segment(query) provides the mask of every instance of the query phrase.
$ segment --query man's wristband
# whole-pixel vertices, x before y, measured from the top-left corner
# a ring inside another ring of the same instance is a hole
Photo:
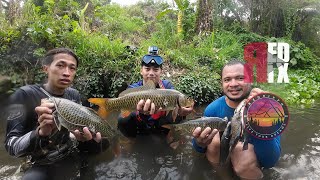
[[[207,147],[204,148],[199,146],[197,143],[195,138],[192,139],[192,144],[195,150],[200,153],[205,153],[207,149]]]

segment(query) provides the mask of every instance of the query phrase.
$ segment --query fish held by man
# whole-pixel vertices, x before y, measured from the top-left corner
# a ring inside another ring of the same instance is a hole
[[[172,130],[173,130],[173,132],[177,133],[177,132],[182,135],[190,135],[197,127],[201,127],[201,129],[203,129],[207,127],[209,127],[212,129],[216,129],[219,131],[224,131],[227,125],[227,121],[228,120],[217,117],[202,117],[197,119],[191,120],[187,120],[183,121],[178,124],[168,124],[161,126]]]
[[[243,150],[247,150],[248,148],[248,135],[246,131],[245,130],[245,123],[243,118],[243,114],[246,104],[246,99],[244,99],[237,107],[235,110],[234,115],[231,120],[232,121],[228,122],[227,126],[221,138],[220,153],[220,164],[224,164],[230,160],[230,155],[233,149],[234,149],[236,145],[239,141],[244,141]]]
[[[186,135],[191,135],[194,130],[198,127],[202,127],[200,128],[203,129],[207,127],[209,127],[212,129],[216,129],[219,131],[224,131],[227,125],[227,119],[223,119],[218,117],[203,117],[192,120],[184,120],[177,124],[165,124],[161,126],[170,130],[169,134],[168,132],[167,140],[170,145],[173,149],[176,149],[180,144],[184,144],[186,140],[185,139]]]
[[[189,107],[193,105],[193,100],[189,98],[185,95],[177,90],[171,89],[157,89],[153,81],[148,81],[144,86],[133,88],[128,89],[120,93],[118,98],[90,98],[87,100],[91,103],[99,106],[98,114],[104,117],[108,117],[110,112],[116,110],[121,110],[122,117],[126,117],[129,113],[127,112],[132,112],[136,110],[136,106],[141,99],[145,100],[150,99],[152,103],[154,103],[156,109],[161,109],[161,111],[166,111],[173,110],[173,117],[177,117],[177,111],[179,107]]]
[[[72,101],[66,99],[53,97],[44,90],[41,90],[49,97],[47,100],[55,104],[55,110],[53,113],[55,123],[59,131],[63,127],[71,131],[77,130],[81,131],[84,127],[88,127],[88,128],[94,135],[96,132],[100,132],[102,137],[104,137],[109,140],[113,139],[116,134],[116,132],[113,127],[112,127],[105,121],[92,109],[83,106]]]

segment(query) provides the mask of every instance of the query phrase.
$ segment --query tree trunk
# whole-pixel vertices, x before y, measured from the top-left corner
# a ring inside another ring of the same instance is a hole
[[[197,15],[196,24],[196,33],[200,35],[203,34],[207,35],[208,34],[212,32],[213,28],[213,8],[214,0],[199,0],[198,3],[198,7],[197,11],[198,11]]]
[[[19,19],[21,7],[20,6],[20,2],[21,4],[22,0],[12,0],[8,1],[1,1],[7,3],[7,6],[6,17],[8,20],[11,26],[12,26],[16,19]]]

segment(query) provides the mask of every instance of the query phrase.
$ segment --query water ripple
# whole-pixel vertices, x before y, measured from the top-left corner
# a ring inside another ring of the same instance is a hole
[[[121,180],[130,179],[134,179],[139,180],[141,179],[141,175],[137,173],[137,168],[138,166],[135,158],[131,159],[121,158],[117,158],[112,161],[108,163],[103,163],[97,166],[96,166],[95,170],[97,178],[96,177],[97,180],[110,179],[118,179],[116,180],[123,179]]]

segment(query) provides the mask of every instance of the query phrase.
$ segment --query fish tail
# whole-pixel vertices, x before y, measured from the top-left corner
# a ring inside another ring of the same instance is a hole
[[[231,123],[230,121],[227,125],[227,126],[222,135],[220,142],[220,155],[219,162],[220,160],[220,165],[225,165],[230,157],[230,149],[231,151],[230,143],[231,127]]]
[[[126,143],[130,141],[131,140],[127,138],[127,137],[123,135],[119,129],[115,130],[114,129],[112,137],[109,137],[109,141],[111,146],[111,151],[112,149],[113,154],[115,157],[119,157],[121,154],[122,145],[120,144]]]
[[[111,149],[115,157],[119,157],[121,153],[120,137],[118,134],[116,134],[110,139],[111,143],[110,141],[111,145]]]
[[[111,112],[107,110],[108,103],[108,99],[106,98],[89,98],[88,101],[89,102],[98,106],[99,106],[99,108],[97,112],[100,117],[105,120],[108,117],[110,113]]]

